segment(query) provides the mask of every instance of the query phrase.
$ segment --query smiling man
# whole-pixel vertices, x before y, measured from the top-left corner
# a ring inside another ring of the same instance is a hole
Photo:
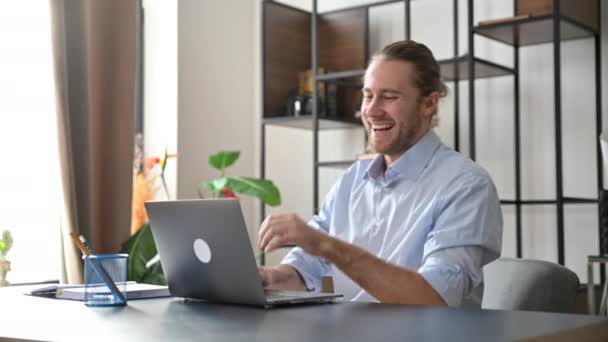
[[[307,223],[294,214],[271,215],[261,224],[259,246],[267,252],[288,244],[296,245],[279,266],[258,268],[265,287],[299,290],[320,288],[321,277],[328,275],[334,276],[335,290],[350,300],[393,303],[461,306],[480,306],[483,290],[482,266],[500,256],[502,235],[502,214],[495,187],[489,175],[478,165],[443,144],[431,128],[435,125],[439,98],[446,96],[446,86],[440,81],[439,66],[431,52],[425,45],[411,41],[401,41],[389,45],[373,57],[365,73],[361,109],[362,119],[368,134],[370,148],[379,154],[375,159],[356,162],[345,172],[328,193],[320,212]]]

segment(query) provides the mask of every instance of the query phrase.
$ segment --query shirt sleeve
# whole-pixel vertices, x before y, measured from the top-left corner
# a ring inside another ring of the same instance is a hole
[[[321,288],[321,280],[323,276],[331,274],[331,265],[326,259],[308,254],[301,247],[295,247],[285,256],[281,263],[288,265],[296,269],[302,277],[307,288],[311,290],[316,290]],[[332,215],[336,199],[336,194],[341,182],[342,177],[332,188],[326,196],[319,214],[313,216],[307,224],[323,233],[328,234]]]
[[[458,180],[458,185],[448,189],[440,201],[437,208],[438,213],[434,226],[428,235],[424,246],[422,266],[417,271],[443,299],[450,306],[460,306],[466,298],[471,298],[480,303],[483,286],[483,278],[482,267],[496,258],[500,255],[502,243],[502,217],[500,205],[494,185],[488,177],[468,175],[465,179]]]

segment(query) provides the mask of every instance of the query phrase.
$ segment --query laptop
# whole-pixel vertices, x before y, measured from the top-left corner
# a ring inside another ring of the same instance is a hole
[[[341,298],[341,294],[322,293],[318,292],[265,290],[262,285],[251,244],[238,200],[234,199],[204,199],[198,200],[156,201],[145,203],[149,221],[171,295],[184,298],[214,302],[251,305],[269,307],[288,304],[333,302]]]

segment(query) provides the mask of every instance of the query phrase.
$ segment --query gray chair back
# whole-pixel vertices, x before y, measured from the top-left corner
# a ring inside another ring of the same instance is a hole
[[[579,280],[576,274],[564,266],[546,261],[528,259],[500,258],[485,266],[483,270],[485,283],[482,304],[483,309],[522,310],[556,312],[572,312],[579,284]]]

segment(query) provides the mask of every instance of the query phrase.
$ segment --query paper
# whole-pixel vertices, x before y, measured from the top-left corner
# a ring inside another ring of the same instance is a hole
[[[608,190],[608,136],[606,133],[602,132],[599,138],[600,142],[602,158],[602,166],[603,164],[602,173],[602,178],[603,188],[604,190]]]

